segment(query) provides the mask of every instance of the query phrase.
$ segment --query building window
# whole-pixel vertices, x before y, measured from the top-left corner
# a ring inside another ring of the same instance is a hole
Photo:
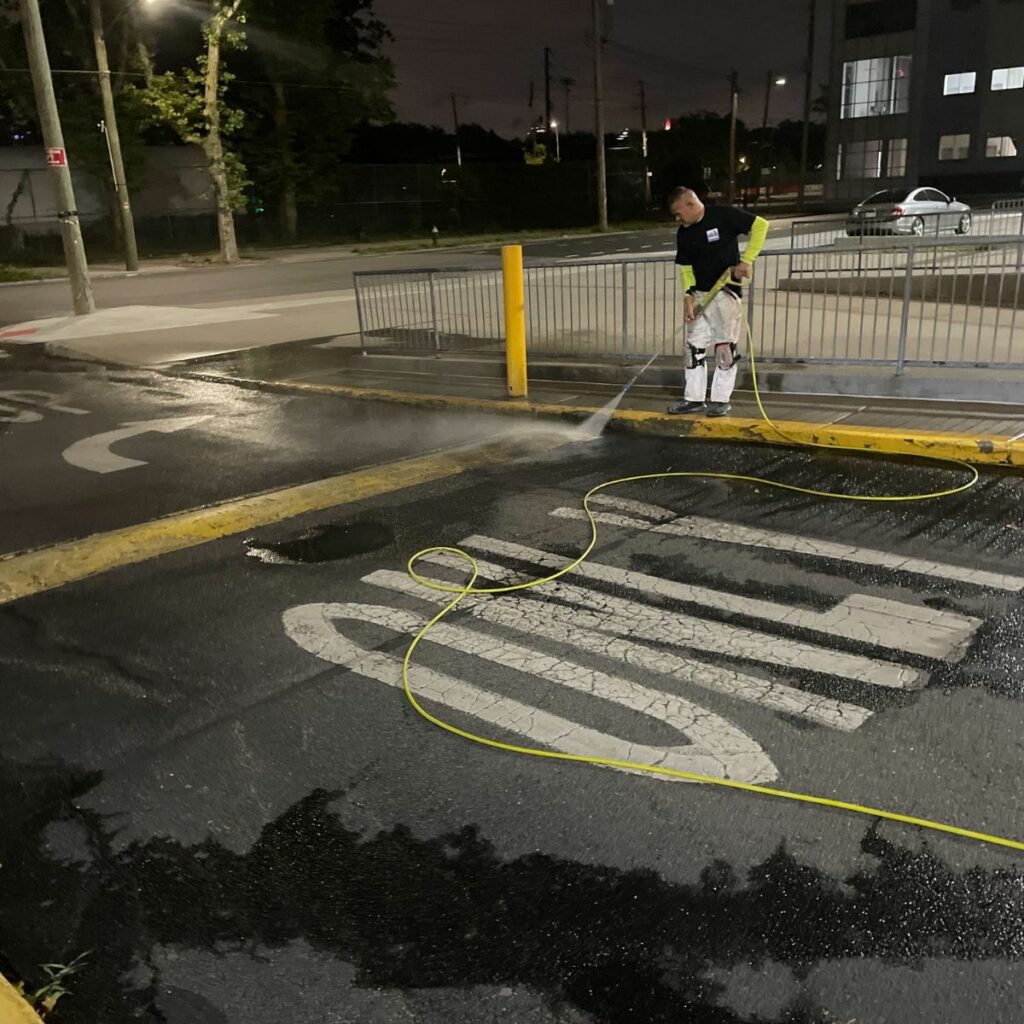
[[[837,155],[837,179],[876,179],[882,176],[883,139],[849,142],[840,146]]]
[[[845,34],[846,39],[850,39],[889,34],[904,31],[912,31],[916,25],[916,0],[869,0],[869,2],[851,3],[846,7]]]
[[[909,105],[911,56],[904,55],[846,62],[843,66],[843,87],[841,113],[841,118],[853,118],[907,113]]]
[[[988,135],[986,143],[986,158],[1011,158],[1018,156],[1018,150],[1013,138],[1009,136],[1000,136]]]
[[[887,176],[893,178],[904,177],[906,170],[908,143],[907,138],[895,138],[889,140],[887,162]]]
[[[944,95],[968,94],[975,92],[976,80],[976,72],[963,72],[965,73],[946,74],[944,81]]]
[[[994,91],[1024,88],[1024,67],[1011,67],[1007,68],[993,69],[991,77],[991,89]]]
[[[942,135],[939,141],[939,147],[938,160],[943,161],[968,159],[971,137],[969,133]]]

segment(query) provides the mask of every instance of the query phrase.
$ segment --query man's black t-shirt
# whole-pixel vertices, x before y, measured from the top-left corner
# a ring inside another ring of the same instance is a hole
[[[677,235],[676,265],[692,265],[698,291],[709,291],[722,274],[740,261],[738,237],[749,233],[756,219],[755,215],[747,211],[729,206],[707,206],[702,220],[691,226],[680,225]],[[743,291],[737,286],[729,285],[730,290],[739,297]]]

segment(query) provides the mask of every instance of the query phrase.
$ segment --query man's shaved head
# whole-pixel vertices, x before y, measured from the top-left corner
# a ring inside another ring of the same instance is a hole
[[[669,209],[676,221],[687,227],[697,223],[703,218],[705,209],[703,204],[692,188],[681,186],[674,189],[669,196]]]

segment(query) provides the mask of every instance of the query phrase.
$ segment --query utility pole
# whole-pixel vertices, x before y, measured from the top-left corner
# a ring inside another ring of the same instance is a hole
[[[127,185],[114,102],[103,24],[100,0],[90,0],[91,25],[99,75],[99,82],[104,115],[103,129],[108,147],[113,175],[113,181],[120,212],[126,270],[133,272],[138,270],[138,255],[134,224]]]
[[[757,189],[755,203],[760,201],[760,191],[764,172],[770,98],[774,75],[773,71],[769,70],[767,74],[763,117],[758,149],[758,175],[756,183]]]
[[[651,178],[648,159],[648,143],[645,86],[642,79],[639,83],[639,91],[642,133],[642,151],[643,159],[645,210],[649,210],[651,206]]]
[[[37,106],[38,114],[48,161],[54,171],[59,206],[58,215],[71,286],[74,312],[79,315],[95,312],[95,306],[75,199],[53,87],[50,67],[38,4],[38,0],[20,0],[22,24]]]
[[[600,0],[592,0],[593,41],[594,57],[594,87],[597,172],[597,188],[598,226],[600,231],[606,231],[608,227],[608,204],[603,101],[602,58],[603,40],[600,11]]]
[[[550,63],[551,51],[550,47],[544,47],[544,68],[545,90],[545,127],[549,126],[552,119],[551,94],[551,76]]]
[[[814,55],[816,0],[809,0],[807,52],[805,66],[805,84],[800,171],[798,191],[798,211],[804,210],[807,175],[812,88]]]
[[[727,202],[730,206],[734,203],[736,194],[736,144],[738,109],[738,72],[733,70],[730,75],[731,109],[729,149],[729,159],[727,197]]]
[[[460,129],[457,107],[457,103],[455,95],[453,91],[450,95],[452,109],[457,165],[462,167],[462,157],[461,148],[459,140],[459,127]]]
[[[564,130],[567,135],[571,132],[571,119],[570,108],[571,104],[570,100],[571,90],[576,83],[573,78],[567,76],[561,78],[560,82],[563,87],[564,92],[565,112]]]

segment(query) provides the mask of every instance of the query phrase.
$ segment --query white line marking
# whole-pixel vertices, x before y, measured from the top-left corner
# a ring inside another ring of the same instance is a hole
[[[77,415],[88,415],[89,411],[75,407],[59,405],[60,395],[46,391],[34,390],[7,390],[0,392],[0,398],[20,404],[25,404],[37,406],[54,411]]]
[[[63,459],[71,465],[96,473],[105,474],[145,465],[146,461],[125,458],[110,451],[110,446],[132,437],[152,432],[171,433],[192,427],[212,417],[206,415],[131,422],[119,429],[84,438],[68,447],[62,454]]]
[[[927,683],[927,673],[880,659],[840,652],[814,645],[724,623],[704,620],[684,613],[668,611],[572,585],[559,580],[533,591],[532,603],[542,594],[574,605],[573,618],[579,625],[607,633],[697,649],[795,669],[842,677],[861,682],[901,690],[917,690]],[[520,574],[490,562],[477,560],[481,575],[496,582],[511,582],[521,578]],[[438,564],[463,567],[464,563],[453,556],[438,554],[427,556],[424,560]],[[551,613],[555,606],[545,602],[541,606]]]
[[[1024,587],[1024,578],[906,556],[874,549],[863,548],[695,516],[680,517],[657,525],[623,516],[599,514],[594,517],[600,522],[629,529],[645,529],[656,533],[699,538],[727,543],[805,554],[859,564],[877,566],[904,572],[1010,591],[1021,591]],[[559,508],[552,511],[551,515],[562,519],[586,520],[582,509]],[[590,500],[598,504],[599,495]],[[668,513],[666,509],[658,509],[658,513]]]
[[[576,568],[574,574],[628,588],[643,597],[655,595],[773,622],[778,622],[893,649],[951,661],[961,659],[973,635],[982,623],[980,619],[865,595],[852,595],[829,610],[822,612],[688,584],[588,561]],[[475,535],[460,542],[460,546],[533,564],[548,570],[562,568],[570,560],[558,555],[508,542]]]
[[[500,638],[440,622],[425,640],[541,677],[662,721],[695,741],[690,745],[657,748],[633,743],[582,726],[539,709],[484,690],[424,666],[415,666],[414,683],[416,694],[530,739],[534,743],[565,752],[669,767],[687,771],[760,783],[777,779],[776,767],[753,739],[724,719],[685,700],[505,642]],[[402,687],[401,659],[375,651],[367,651],[337,630],[335,620],[357,620],[412,635],[422,627],[422,619],[403,610],[365,604],[314,604],[291,608],[282,615],[285,632],[295,643],[318,657],[394,687]]]
[[[33,410],[20,408],[12,404],[4,403],[0,403],[0,423],[20,424],[38,422],[44,419],[42,414]]]
[[[499,602],[477,601],[460,603],[460,608],[483,620],[573,647],[671,678],[674,682],[693,685],[841,731],[852,732],[872,716],[872,712],[860,706],[827,698],[779,683],[660,651],[583,627],[572,610],[541,608],[535,603],[516,598]],[[444,605],[449,598],[439,592],[423,587],[401,572],[382,570],[363,578],[363,582]]]

